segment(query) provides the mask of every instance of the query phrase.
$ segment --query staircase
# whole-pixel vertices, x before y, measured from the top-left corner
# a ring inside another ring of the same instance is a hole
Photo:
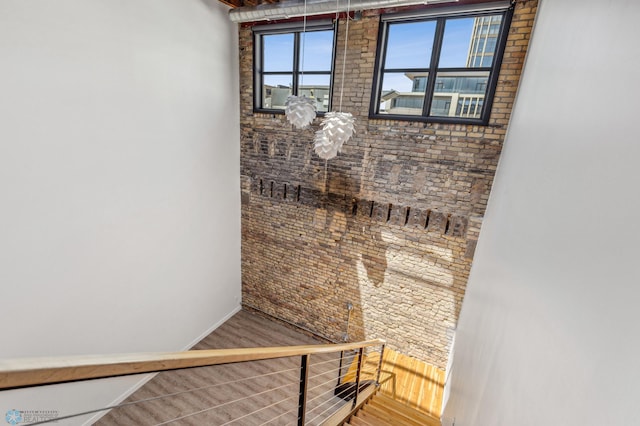
[[[366,402],[359,411],[358,411],[349,419],[343,424],[347,426],[441,426],[439,419],[420,412],[379,393],[376,393],[373,397]]]
[[[288,336],[295,331],[274,323],[267,323],[247,312],[240,312],[208,337],[193,351],[176,352],[117,354],[40,359],[0,360],[0,400],[8,392],[21,388],[152,372],[160,373],[117,407],[96,407],[91,411],[65,412],[55,421],[74,419],[94,423],[101,411],[111,410],[96,423],[104,425],[155,425],[179,421],[183,424],[278,424],[316,426],[385,426],[439,426],[444,371],[386,348],[382,340],[337,344],[320,344],[314,341],[299,341],[300,336]]]

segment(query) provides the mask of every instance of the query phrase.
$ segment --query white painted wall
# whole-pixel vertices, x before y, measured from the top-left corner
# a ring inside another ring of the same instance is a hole
[[[0,5],[0,287],[3,296],[0,311],[0,358],[148,351],[180,350],[188,347],[240,307],[239,96],[237,60],[237,28],[228,21],[227,8],[215,0],[1,0]],[[115,379],[112,386],[72,385],[42,396],[33,391],[0,394],[0,417],[10,408],[29,410],[50,409],[64,412],[110,403],[138,379]]]
[[[480,238],[459,323],[450,382],[451,395],[445,410],[446,425],[455,417],[455,426],[592,425],[640,425],[640,272],[639,266],[640,150],[639,124],[640,4],[635,0],[542,0],[522,82]]]

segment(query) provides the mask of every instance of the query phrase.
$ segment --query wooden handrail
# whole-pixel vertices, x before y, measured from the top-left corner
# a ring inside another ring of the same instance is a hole
[[[164,352],[85,356],[0,360],[0,389],[10,389],[33,386],[136,374],[248,361],[252,361],[313,354],[320,354],[350,350],[373,346],[382,345],[384,341],[379,339],[354,343],[272,347],[198,350],[179,352]]]

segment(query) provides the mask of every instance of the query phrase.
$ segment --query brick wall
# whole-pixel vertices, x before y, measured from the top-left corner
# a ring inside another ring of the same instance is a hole
[[[365,11],[360,20],[350,22],[343,110],[356,116],[357,134],[344,145],[343,152],[326,164],[313,153],[313,139],[320,120],[316,119],[309,130],[294,130],[284,116],[252,112],[252,32],[249,24],[240,27],[242,222],[242,256],[243,302],[269,314],[294,323],[336,340],[343,339],[348,316],[347,303],[353,304],[348,339],[384,338],[393,349],[444,368],[461,305],[474,251],[512,107],[536,9],[536,1],[517,2],[490,119],[489,126],[437,124],[368,119],[380,11]],[[346,25],[340,21],[337,48],[334,106],[338,103]]]

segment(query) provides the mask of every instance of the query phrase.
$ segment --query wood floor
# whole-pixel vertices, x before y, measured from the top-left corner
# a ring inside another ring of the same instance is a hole
[[[345,423],[345,426],[440,426],[441,424],[438,418],[431,417],[379,393],[377,393],[352,417]]]
[[[123,425],[152,426],[167,424],[178,425],[277,425],[296,425],[300,369],[300,356],[281,359],[203,367],[160,373],[125,401],[124,406],[112,410],[95,424],[102,426]],[[444,377],[444,371],[386,348],[383,359],[380,388],[374,399],[365,405],[365,410],[350,420],[350,425],[386,424],[401,425],[400,421],[384,423],[373,415],[391,418],[404,408],[410,412],[417,409],[418,424],[439,425]],[[241,311],[196,345],[193,349],[216,349],[246,347],[276,346],[325,343],[260,315],[247,311]],[[333,395],[339,368],[339,353],[311,357],[306,420],[308,425],[318,425],[345,402]],[[379,352],[369,352],[363,362],[363,380],[376,380],[375,374],[379,361]],[[355,363],[351,358],[343,362],[347,373],[343,381],[354,381]]]
[[[117,425],[159,425],[163,424],[182,425],[287,425],[296,423],[300,372],[300,356],[273,360],[195,368],[161,373],[129,397],[124,403],[148,400],[112,410],[95,424],[102,426]],[[242,310],[192,349],[205,349],[314,344],[325,343],[253,313]],[[339,360],[339,354],[315,355],[310,360],[308,397],[306,418],[309,425],[317,425],[344,402],[332,394],[337,380]],[[170,393],[175,396],[154,399]],[[252,394],[252,398],[242,399]]]
[[[418,360],[399,353],[387,348],[384,353],[380,380],[381,384],[379,393],[418,411],[436,418],[440,418],[441,414],[445,372],[442,370]],[[363,366],[363,379],[372,379],[379,363],[379,352],[371,352],[366,356]],[[354,378],[356,366],[352,364],[345,379],[351,382]]]

